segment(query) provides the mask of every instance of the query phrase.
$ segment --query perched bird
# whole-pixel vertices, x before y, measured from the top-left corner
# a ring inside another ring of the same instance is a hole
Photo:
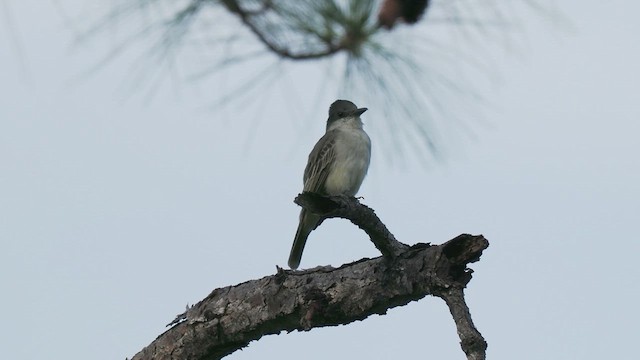
[[[363,129],[363,124],[360,117],[368,108],[359,108],[351,102],[346,100],[337,100],[330,106],[325,135],[315,145],[309,156],[303,178],[304,184],[303,191],[316,193],[321,195],[334,196],[338,195],[353,196],[357,193],[367,172],[370,163],[371,147],[370,139]],[[308,212],[303,208],[300,214],[299,224],[288,261],[289,268],[295,269],[299,266],[306,241],[311,231],[318,227],[322,221],[321,217]]]

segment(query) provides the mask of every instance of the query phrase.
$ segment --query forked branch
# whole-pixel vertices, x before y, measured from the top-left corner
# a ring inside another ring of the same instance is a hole
[[[306,331],[318,327],[342,325],[364,319],[373,314],[385,314],[387,310],[432,295],[443,298],[449,307],[461,339],[461,345],[468,359],[479,360],[485,359],[486,342],[475,327],[464,299],[463,289],[470,280],[472,272],[466,265],[479,259],[488,242],[482,235],[461,235],[440,245],[419,244],[409,247],[397,241],[369,208],[350,198],[324,198],[317,195],[302,194],[295,200],[309,210],[330,217],[340,216],[349,219],[369,234],[376,245],[386,256],[361,260],[336,268],[328,266],[299,271],[284,270],[278,267],[276,273],[262,278],[214,290],[204,299],[176,318],[168,330],[132,358],[136,360],[218,359],[246,346],[252,341],[267,335],[295,331]]]

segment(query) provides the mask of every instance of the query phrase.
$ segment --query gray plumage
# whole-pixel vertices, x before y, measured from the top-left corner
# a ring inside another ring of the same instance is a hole
[[[363,129],[360,116],[368,108],[358,108],[352,102],[344,100],[337,100],[331,105],[325,134],[316,144],[310,154],[304,173],[304,191],[333,196],[338,195],[355,196],[361,185],[367,172],[370,163],[371,147],[370,139]],[[288,264],[294,270],[299,266],[306,241],[311,231],[318,227],[323,222],[321,218],[302,209],[300,215],[300,220],[291,251]]]

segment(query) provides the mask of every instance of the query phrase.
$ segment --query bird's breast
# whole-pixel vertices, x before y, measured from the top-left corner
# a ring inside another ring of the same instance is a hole
[[[360,187],[369,168],[371,150],[370,139],[364,131],[359,129],[351,129],[340,132],[338,141],[336,141],[335,158],[330,171],[325,182],[325,190],[328,195],[345,195],[354,196]]]

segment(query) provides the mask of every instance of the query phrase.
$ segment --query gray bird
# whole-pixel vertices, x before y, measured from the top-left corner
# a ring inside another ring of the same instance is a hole
[[[346,100],[337,100],[330,106],[325,135],[315,145],[309,156],[303,178],[304,184],[303,191],[317,193],[321,195],[336,196],[336,195],[355,196],[360,187],[367,172],[370,163],[371,147],[370,139],[363,129],[363,124],[359,116],[368,108],[359,108],[351,102]],[[289,268],[295,269],[299,266],[306,241],[311,231],[317,228],[322,223],[322,218],[306,211],[303,207],[300,214],[299,224],[288,261]]]

